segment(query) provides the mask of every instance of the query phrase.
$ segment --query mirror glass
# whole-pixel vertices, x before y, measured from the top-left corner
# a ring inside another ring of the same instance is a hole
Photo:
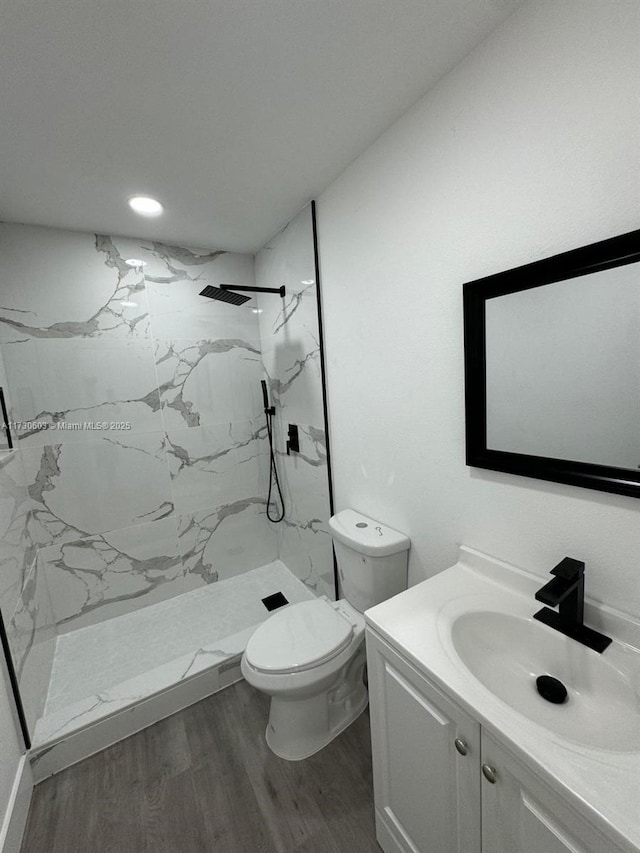
[[[494,297],[486,301],[486,410],[487,444],[488,449],[633,469],[640,469],[640,262],[526,290]]]

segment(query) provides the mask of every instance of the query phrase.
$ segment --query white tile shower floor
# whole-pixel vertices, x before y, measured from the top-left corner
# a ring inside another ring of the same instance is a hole
[[[35,729],[34,744],[39,746],[57,739],[212,667],[241,654],[253,630],[270,615],[260,599],[281,590],[291,604],[314,598],[313,592],[294,576],[282,562],[278,560],[262,567],[111,619],[58,636],[45,710]]]

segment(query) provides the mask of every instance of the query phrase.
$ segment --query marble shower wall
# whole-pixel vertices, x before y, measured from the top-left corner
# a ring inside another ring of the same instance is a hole
[[[35,547],[30,528],[30,501],[25,473],[20,451],[16,449],[0,454],[0,607],[11,649],[12,662],[21,687],[22,702],[31,731],[45,706],[46,690],[42,687],[49,682],[55,644],[55,629],[47,585],[36,571]]]
[[[277,557],[277,540],[265,518],[265,439],[259,382],[263,375],[257,314],[198,296],[206,284],[253,283],[253,256],[4,223],[0,227],[0,341],[10,394],[10,406],[22,477],[9,487],[5,514],[14,526],[25,520],[25,534],[11,529],[1,569],[0,592],[6,621],[11,624],[18,657],[34,645],[24,640],[26,615],[62,632],[103,620],[271,562]],[[20,534],[27,542],[23,561],[11,551]],[[144,266],[125,263],[132,257],[146,262]]]
[[[316,592],[334,598],[333,555],[328,523],[330,515],[329,488],[320,355],[320,339],[311,206],[309,205],[257,254],[255,260],[256,285],[267,287],[286,286],[286,297],[261,296],[259,318],[263,363],[276,413],[274,421],[278,463],[284,493],[286,516],[282,523],[275,525],[280,559],[302,580]],[[284,451],[290,422],[299,426],[300,452],[287,456]]]

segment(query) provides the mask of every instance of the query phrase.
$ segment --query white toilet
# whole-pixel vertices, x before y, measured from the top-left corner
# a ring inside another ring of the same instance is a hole
[[[251,636],[241,662],[242,674],[250,684],[272,697],[265,740],[276,755],[287,760],[301,760],[320,750],[349,725],[366,707],[368,698],[363,675],[365,657],[363,611],[406,589],[409,540],[405,535],[348,508],[332,517],[329,522],[335,550],[343,598],[334,603],[325,597],[287,606],[267,619]]]

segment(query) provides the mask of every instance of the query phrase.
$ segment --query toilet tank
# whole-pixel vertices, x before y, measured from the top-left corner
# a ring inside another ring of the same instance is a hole
[[[357,611],[362,612],[406,589],[409,541],[407,536],[379,522],[350,509],[346,509],[331,517],[329,523],[335,550],[342,595]]]

